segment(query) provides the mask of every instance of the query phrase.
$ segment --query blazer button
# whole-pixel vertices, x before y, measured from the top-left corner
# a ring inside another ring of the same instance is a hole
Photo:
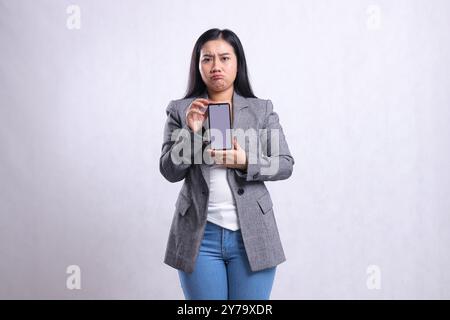
[[[241,195],[244,193],[244,189],[240,188],[239,188],[237,192],[240,196]]]

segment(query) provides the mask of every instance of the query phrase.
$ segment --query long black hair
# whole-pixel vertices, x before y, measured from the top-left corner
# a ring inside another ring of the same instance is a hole
[[[246,61],[243,47],[239,39],[235,33],[228,29],[221,30],[216,28],[205,31],[196,42],[192,52],[187,90],[184,98],[189,98],[196,97],[203,94],[206,90],[206,86],[201,77],[199,66],[200,52],[203,45],[208,41],[220,38],[224,40],[233,47],[237,58],[237,74],[234,83],[234,90],[240,95],[245,97],[256,98],[253,92],[249,81]]]

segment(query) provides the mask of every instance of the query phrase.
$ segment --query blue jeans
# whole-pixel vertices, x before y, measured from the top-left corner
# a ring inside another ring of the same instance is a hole
[[[207,221],[203,239],[199,251],[194,270],[192,273],[187,273],[181,270],[178,270],[181,285],[184,295],[187,300],[217,299],[224,300],[242,300],[246,299],[251,300],[269,300],[277,266],[254,272],[251,271],[240,230],[233,231]]]

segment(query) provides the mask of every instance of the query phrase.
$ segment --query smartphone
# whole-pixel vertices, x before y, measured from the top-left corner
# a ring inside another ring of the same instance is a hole
[[[231,107],[229,103],[211,103],[213,104],[208,104],[208,108],[207,113],[208,113],[209,133],[209,139],[211,143],[211,149],[222,150],[227,150],[232,149],[231,122]]]

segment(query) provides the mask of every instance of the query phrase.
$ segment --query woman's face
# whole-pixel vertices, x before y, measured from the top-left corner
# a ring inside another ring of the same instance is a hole
[[[209,90],[216,92],[224,91],[234,84],[237,72],[237,59],[233,47],[221,38],[216,40],[210,40],[203,45],[200,52],[199,69],[203,80]]]

